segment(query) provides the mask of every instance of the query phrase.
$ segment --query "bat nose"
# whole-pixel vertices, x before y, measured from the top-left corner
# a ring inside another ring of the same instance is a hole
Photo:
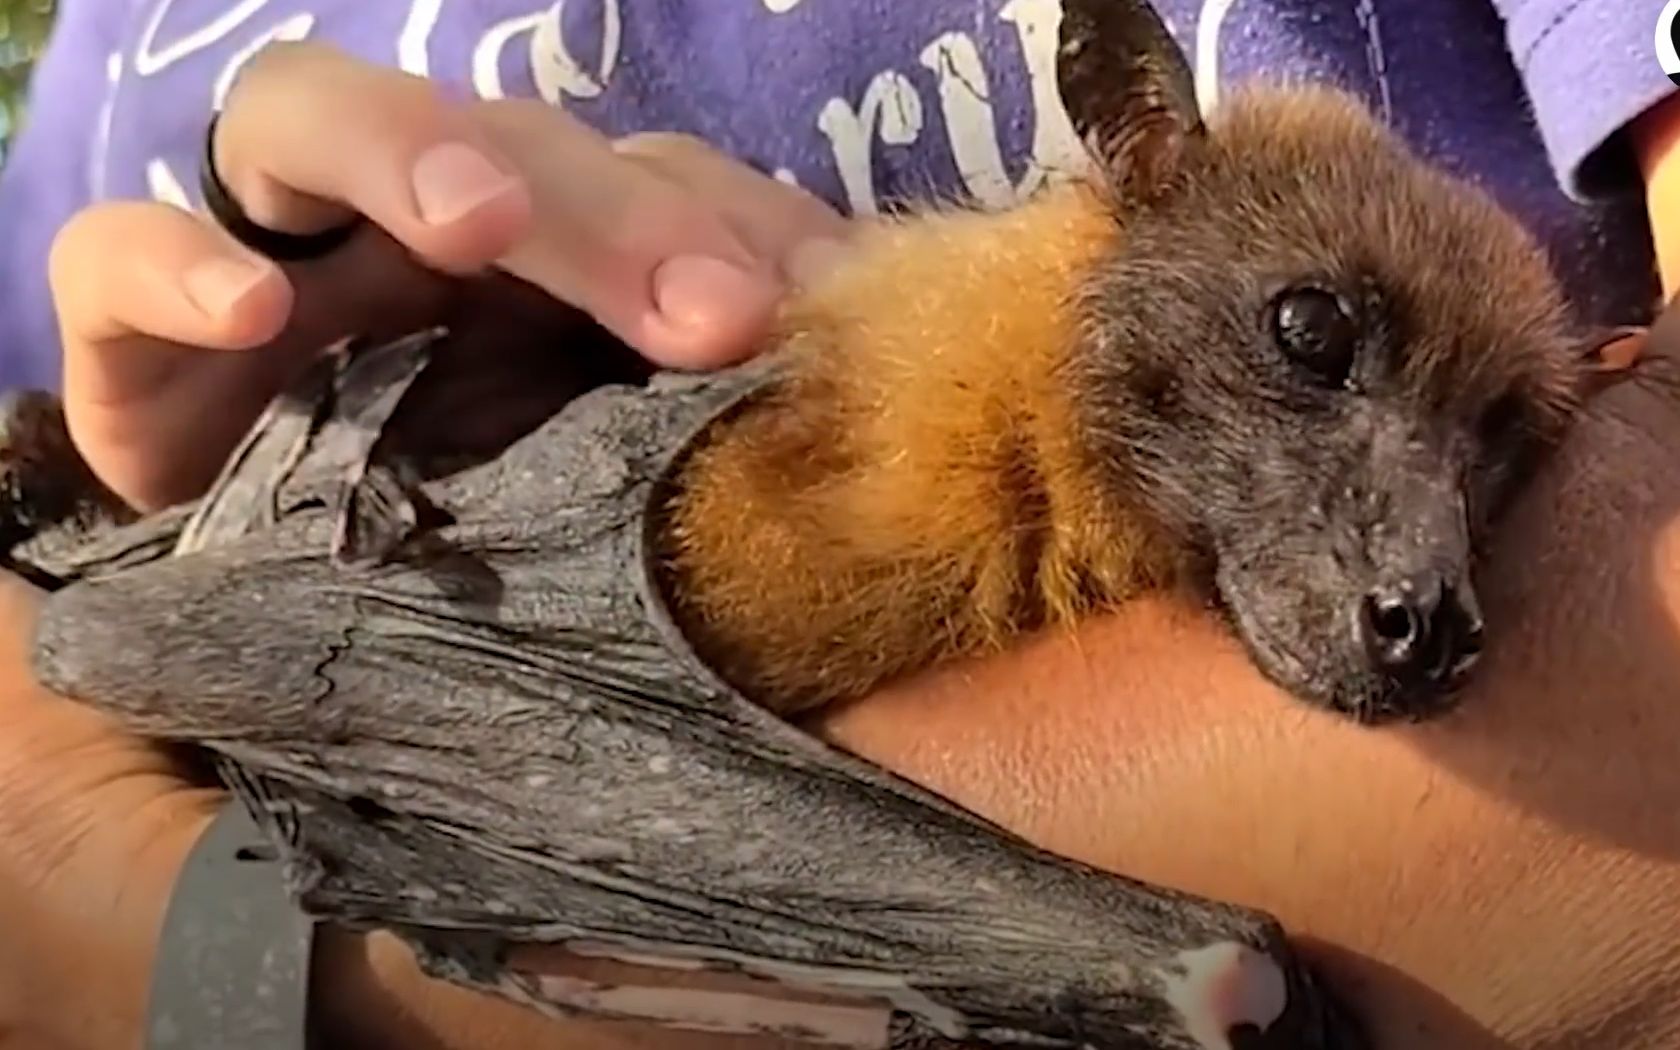
[[[1359,635],[1372,665],[1404,686],[1449,686],[1461,678],[1475,663],[1482,649],[1483,619],[1473,590],[1467,581],[1452,583],[1439,574],[1423,574],[1380,585],[1363,598],[1357,619]]]

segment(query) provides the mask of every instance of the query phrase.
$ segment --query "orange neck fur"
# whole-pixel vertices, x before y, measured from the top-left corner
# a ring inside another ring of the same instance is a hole
[[[1095,476],[1083,454],[1064,366],[1076,340],[1070,302],[1081,278],[1120,235],[1113,219],[1091,193],[1068,187],[1005,213],[935,213],[870,229],[847,266],[787,309],[782,331],[790,378],[762,402],[720,426],[684,470],[665,536],[678,576],[676,605],[701,653],[752,697],[780,711],[860,694],[889,678],[953,655],[990,647],[1046,623],[1065,623],[1171,579],[1175,554]]]

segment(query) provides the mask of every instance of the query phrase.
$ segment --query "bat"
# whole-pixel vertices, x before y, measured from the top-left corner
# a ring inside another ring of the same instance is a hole
[[[812,740],[783,718],[865,693],[897,676],[1075,623],[1147,592],[1175,588],[1222,611],[1262,672],[1300,699],[1370,724],[1449,711],[1484,642],[1474,568],[1500,511],[1538,457],[1564,436],[1591,378],[1561,295],[1536,243],[1484,193],[1417,160],[1354,100],[1328,88],[1254,87],[1202,117],[1182,55],[1142,0],[1066,0],[1060,31],[1059,88],[1092,170],[1009,211],[921,209],[866,228],[844,267],[788,304],[764,355],[720,374],[635,376],[587,390],[550,378],[562,353],[549,343],[491,358],[462,329],[338,347],[275,399],[204,499],[136,520],[80,464],[52,396],[17,394],[4,415],[0,531],[12,567],[48,588],[34,646],[42,683],[116,714],[140,733],[204,747],[280,848],[301,905],[327,921],[400,932],[433,972],[553,1010],[631,1016],[647,999],[510,971],[510,946],[547,943],[613,959],[724,971],[817,998],[821,1022],[761,1003],[736,1028],[854,1047],[1353,1048],[1364,1038],[1268,916],[1102,873],[1047,854],[922,790]],[[717,1028],[715,1011],[661,1020]],[[439,411],[469,373],[472,399]],[[506,425],[482,448],[485,417]]]
[[[1205,123],[1192,100],[1190,73],[1162,28],[1140,4],[1075,0],[1064,7],[1059,75],[1066,107],[1091,154],[1094,175],[1003,213],[923,212],[863,232],[849,266],[789,308],[776,341],[789,360],[776,385],[692,452],[664,518],[663,549],[683,622],[705,655],[751,697],[787,713],[861,695],[905,672],[1005,645],[1027,632],[1067,626],[1150,591],[1178,589],[1221,610],[1261,671],[1293,695],[1368,723],[1423,718],[1449,710],[1477,660],[1486,628],[1473,583],[1478,551],[1527,468],[1563,433],[1581,398],[1586,363],[1548,265],[1526,232],[1482,192],[1417,160],[1354,99],[1324,87],[1257,87],[1231,98]]]

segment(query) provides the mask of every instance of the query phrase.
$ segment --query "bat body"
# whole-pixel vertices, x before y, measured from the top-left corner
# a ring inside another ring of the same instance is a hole
[[[1204,125],[1182,60],[1147,7],[1124,0],[1067,0],[1061,32],[1061,90],[1094,172],[1007,213],[928,212],[871,226],[844,267],[788,306],[769,353],[733,373],[576,389],[532,380],[531,357],[478,354],[470,334],[414,339],[324,359],[274,403],[203,501],[132,521],[77,462],[50,398],[17,397],[6,415],[0,522],[12,565],[50,587],[35,647],[42,681],[115,713],[142,732],[204,746],[286,855],[299,900],[323,918],[399,930],[438,973],[562,1009],[623,1013],[601,989],[543,988],[506,971],[504,949],[522,941],[732,971],[821,995],[840,1020],[818,1042],[863,1047],[1023,1046],[1225,1050],[1244,1026],[1257,1046],[1356,1048],[1361,1040],[1266,917],[1071,866],[800,734],[776,716],[863,694],[887,679],[1096,613],[1151,589],[1178,588],[1221,607],[1263,671],[1301,698],[1368,721],[1440,712],[1482,643],[1473,579],[1475,551],[1526,463],[1564,432],[1586,378],[1545,260],[1516,224],[1478,192],[1420,164],[1351,100],[1324,90],[1265,89],[1232,98]],[[490,450],[461,435],[517,416]],[[471,376],[473,404],[436,410],[460,377]],[[755,1030],[791,1034],[767,1005]]]
[[[886,679],[958,655],[995,648],[1026,631],[1071,623],[1149,590],[1175,588],[1222,607],[1261,668],[1292,693],[1367,721],[1444,711],[1479,649],[1482,625],[1472,579],[1476,549],[1526,463],[1564,430],[1584,377],[1548,267],[1523,230],[1480,194],[1416,162],[1351,99],[1323,90],[1260,89],[1229,99],[1209,128],[1186,136],[1149,194],[1114,177],[1051,190],[1013,212],[921,214],[860,233],[852,263],[789,308],[778,342],[787,378],[712,436],[685,465],[664,528],[673,594],[700,649],[753,698],[786,712],[863,694]],[[1097,149],[1096,161],[1130,172],[1151,158],[1114,159]]]
[[[693,437],[761,388],[773,368],[603,388],[575,401],[485,463],[418,480],[390,439],[406,413],[426,414],[422,372],[473,366],[473,343],[421,336],[323,360],[268,411],[203,501],[60,545],[36,536],[14,553],[59,583],[44,602],[35,638],[36,671],[48,686],[92,701],[144,735],[205,746],[281,852],[298,899],[312,913],[339,923],[393,929],[410,940],[431,972],[553,1010],[624,1017],[661,999],[626,988],[582,988],[509,970],[504,950],[528,942],[688,973],[702,967],[789,989],[819,1008],[807,1018],[784,1002],[761,1003],[732,1029],[860,1050],[977,1047],[1228,1050],[1230,1028],[1254,1026],[1264,1046],[1358,1050],[1361,1038],[1266,915],[1117,878],[1044,853],[932,795],[820,743],[728,688],[696,657],[657,593],[649,512]],[[664,1018],[716,1028],[715,1016]]]

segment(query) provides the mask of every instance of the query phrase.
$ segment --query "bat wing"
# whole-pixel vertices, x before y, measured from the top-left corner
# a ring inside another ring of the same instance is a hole
[[[676,636],[648,582],[645,517],[654,485],[686,435],[741,395],[751,377],[595,391],[487,463],[429,482],[380,443],[431,346],[420,338],[327,361],[263,418],[206,500],[182,517],[131,526],[156,546],[160,526],[174,537],[173,557],[132,560],[83,577],[47,597],[37,635],[37,668],[46,685],[114,712],[142,733],[206,746],[283,854],[302,905],[328,920],[399,930],[441,975],[564,1008],[565,996],[507,971],[505,947],[533,942],[740,972],[827,994],[885,1002],[891,1046],[1007,1045],[1172,1048],[1223,1045],[1198,1032],[1198,965],[1239,956],[1275,967],[1288,1007],[1260,1044],[1302,1048],[1359,1046],[1266,916],[1113,877],[1042,852],[936,797],[793,729],[719,683]],[[111,549],[135,549],[119,532],[99,541]]]

